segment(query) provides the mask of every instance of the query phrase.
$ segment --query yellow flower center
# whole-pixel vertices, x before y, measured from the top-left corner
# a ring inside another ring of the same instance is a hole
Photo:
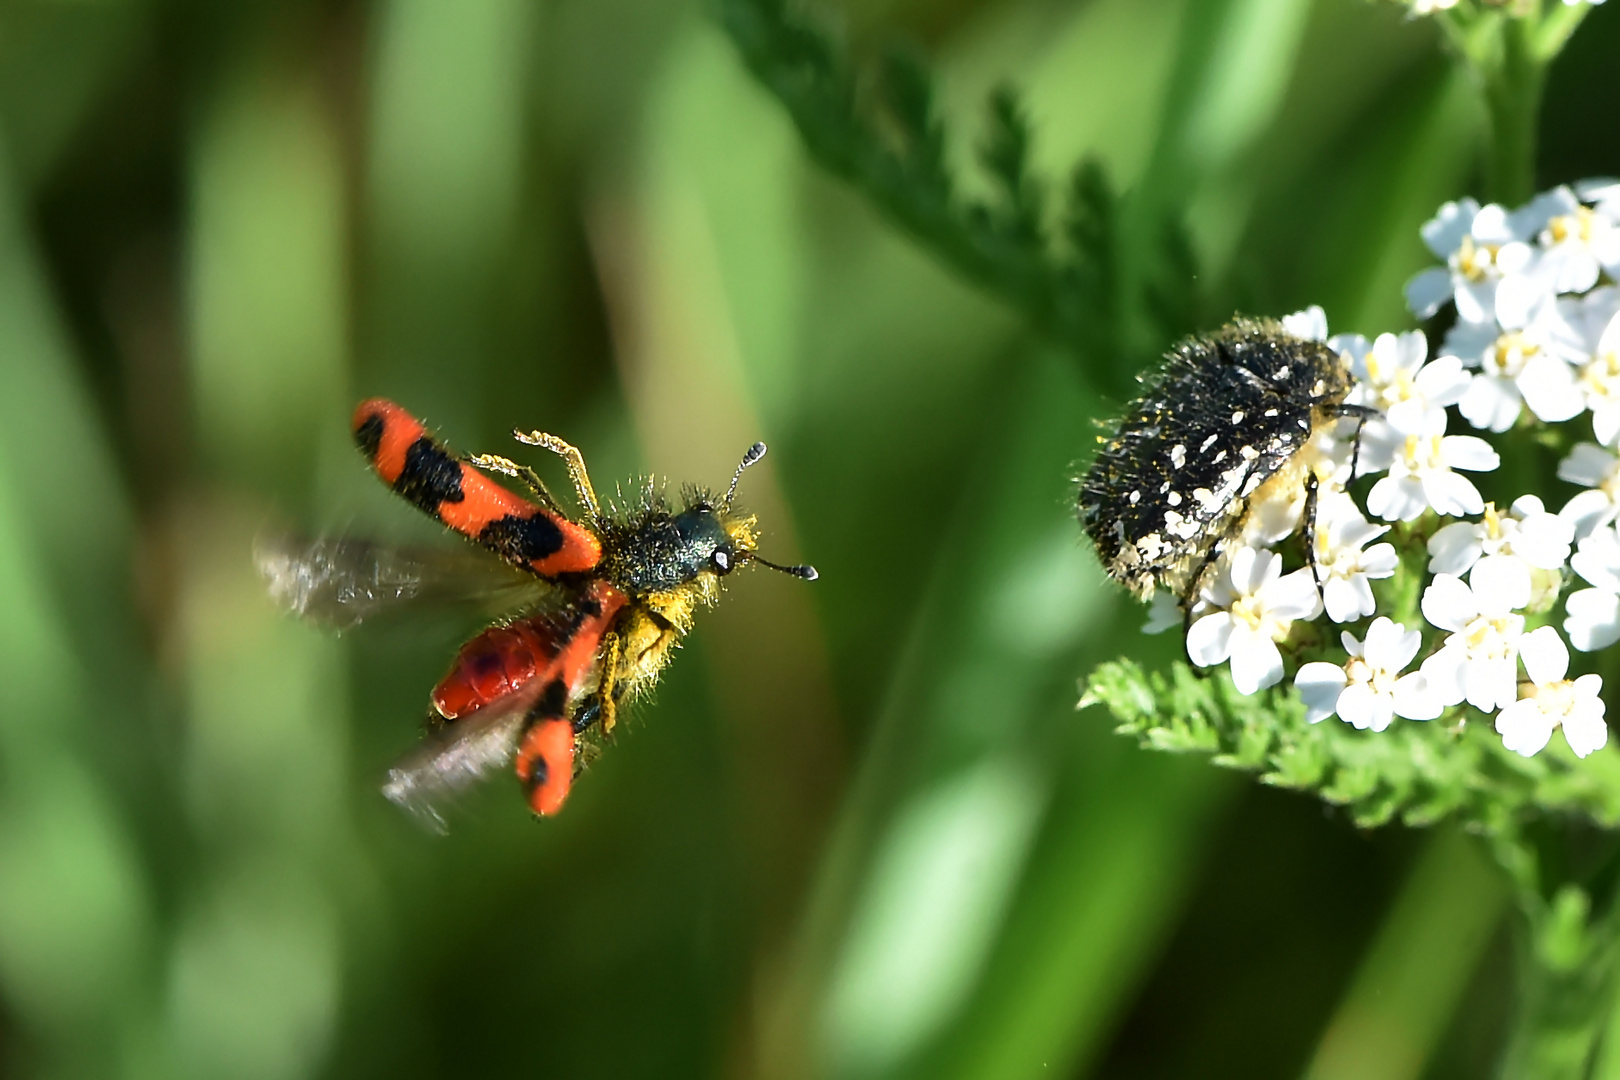
[[[1480,659],[1507,659],[1514,654],[1514,642],[1523,623],[1523,616],[1509,614],[1502,616],[1479,615],[1462,630],[1463,641],[1472,657]]]
[[[1453,259],[1453,264],[1457,270],[1473,281],[1483,281],[1494,268],[1497,256],[1500,249],[1498,245],[1485,245],[1477,244],[1471,235],[1465,235]]]
[[[1611,352],[1597,357],[1582,368],[1581,380],[1589,396],[1605,399],[1614,399],[1620,392],[1620,354]]]
[[[1553,245],[1573,239],[1588,244],[1592,238],[1594,214],[1591,209],[1583,206],[1578,208],[1570,214],[1554,217],[1548,223],[1547,232]]]
[[[1375,668],[1366,662],[1365,658],[1357,657],[1352,659],[1344,666],[1348,682],[1366,684],[1373,693],[1386,696],[1393,693],[1394,686],[1399,677],[1397,673],[1384,668]]]
[[[1562,680],[1539,686],[1529,682],[1520,684],[1520,699],[1534,699],[1541,711],[1549,716],[1561,719],[1571,713],[1576,699],[1573,680]]]
[[[1599,489],[1605,492],[1613,502],[1620,503],[1620,459],[1608,465],[1603,481],[1598,485]]]
[[[1281,642],[1287,635],[1291,622],[1280,619],[1269,613],[1256,595],[1246,595],[1238,598],[1230,608],[1231,615],[1235,622],[1258,634],[1270,637],[1274,640]]]
[[[1418,473],[1436,467],[1440,459],[1441,435],[1428,436],[1408,435],[1405,441],[1403,458],[1407,473]]]
[[[1506,378],[1515,378],[1522,372],[1528,360],[1539,352],[1540,346],[1526,339],[1521,332],[1514,331],[1500,335],[1485,355],[1485,366],[1488,372]]]

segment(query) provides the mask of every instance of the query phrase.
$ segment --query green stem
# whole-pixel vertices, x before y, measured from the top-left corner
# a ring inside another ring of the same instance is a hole
[[[1491,199],[1511,207],[1526,202],[1535,190],[1534,170],[1540,108],[1548,60],[1536,48],[1537,21],[1531,18],[1509,18],[1501,21],[1496,46],[1480,69],[1491,127],[1491,141],[1487,161],[1487,183]]]
[[[1498,840],[1495,854],[1514,881],[1523,918],[1518,937],[1518,1008],[1502,1063],[1501,1080],[1582,1080],[1589,1075],[1600,1038],[1611,1020],[1615,994],[1616,912],[1612,908],[1591,918],[1589,894],[1574,884],[1561,885],[1549,903],[1535,885],[1537,858],[1523,841]]]

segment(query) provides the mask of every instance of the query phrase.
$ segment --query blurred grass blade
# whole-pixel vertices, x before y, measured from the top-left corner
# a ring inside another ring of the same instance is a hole
[[[268,601],[250,553],[276,492],[286,501],[307,490],[322,450],[341,440],[343,365],[346,358],[344,182],[332,117],[311,71],[309,45],[294,38],[240,57],[215,98],[198,114],[192,140],[189,311],[200,447],[212,483],[173,522],[188,709],[183,774],[188,816],[204,850],[182,896],[168,975],[167,1018],[177,1055],[192,1075],[290,1080],[314,1074],[326,1058],[338,1019],[341,962],[337,910],[345,879],[365,862],[352,843],[345,764],[346,717],[335,642],[286,618]]]
[[[1508,891],[1501,875],[1480,852],[1478,840],[1449,828],[1431,837],[1366,954],[1351,986],[1323,1035],[1315,1056],[1305,1072],[1306,1080],[1418,1080],[1465,992],[1506,906]]]
[[[45,1068],[84,1075],[116,1075],[130,1067],[153,1002],[142,992],[150,981],[151,888],[128,816],[96,764],[100,747],[125,747],[145,706],[130,684],[129,585],[121,557],[130,537],[127,509],[105,438],[78,375],[32,244],[25,239],[13,175],[0,145],[0,398],[0,682],[5,688],[0,708],[0,986],[17,1022],[17,1041],[32,1045]],[[73,497],[62,498],[63,482],[72,484]]]

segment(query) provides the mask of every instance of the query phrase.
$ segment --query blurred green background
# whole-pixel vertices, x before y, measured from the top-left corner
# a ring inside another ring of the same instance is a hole
[[[21,1077],[545,1076],[550,1077],[1461,1077],[1487,1074],[1510,1002],[1511,939],[1500,918],[1502,887],[1471,846],[1453,834],[1359,833],[1315,802],[1135,748],[1074,707],[1077,679],[1101,658],[1169,656],[1077,541],[1069,480],[1136,356],[1086,364],[1052,346],[887,225],[860,195],[820,172],[704,7],[693,0],[400,0],[270,3],[5,0],[0,28],[0,1072]],[[1427,261],[1416,230],[1442,200],[1476,191],[1482,117],[1474,91],[1439,52],[1433,26],[1364,0],[842,0],[824,13],[862,50],[904,40],[937,67],[953,155],[968,158],[987,89],[1005,79],[1023,90],[1053,186],[1083,153],[1185,215],[1197,256],[1199,321],[1325,304],[1334,331],[1408,327],[1399,286]],[[545,427],[584,448],[599,490],[643,472],[717,485],[755,437],[773,450],[742,486],[773,558],[815,562],[820,582],[742,574],[558,819],[535,823],[508,779],[488,785],[443,839],[424,834],[377,794],[387,764],[415,741],[427,694],[476,619],[437,611],[334,637],[274,612],[249,557],[254,534],[278,522],[404,541],[446,539],[370,477],[346,436],[354,401],[394,396],[462,449],[511,453],[510,428]],[[1545,109],[1541,183],[1620,171],[1620,3],[1594,12],[1553,71]]]

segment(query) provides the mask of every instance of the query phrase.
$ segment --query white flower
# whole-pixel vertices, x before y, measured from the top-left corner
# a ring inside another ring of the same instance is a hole
[[[1608,285],[1595,290],[1584,297],[1559,300],[1557,308],[1559,333],[1556,345],[1579,370],[1578,382],[1586,407],[1592,410],[1594,434],[1600,444],[1613,446],[1620,437],[1620,290]]]
[[[1142,632],[1148,634],[1158,634],[1184,623],[1184,617],[1177,598],[1169,590],[1156,590],[1150,601],[1148,621],[1142,626]]]
[[[1364,436],[1362,455],[1363,473],[1388,468],[1389,474],[1378,481],[1368,495],[1367,506],[1370,512],[1386,521],[1415,519],[1431,506],[1439,513],[1456,516],[1482,513],[1484,502],[1474,484],[1453,470],[1490,471],[1497,468],[1501,460],[1489,444],[1474,436],[1444,436],[1444,412],[1426,434],[1406,434],[1385,426]]]
[[[1350,657],[1343,667],[1323,661],[1302,665],[1294,681],[1305,704],[1308,722],[1315,723],[1335,713],[1358,729],[1385,730],[1396,715],[1415,720],[1436,719],[1445,707],[1421,673],[1399,674],[1415,655],[1423,640],[1420,631],[1411,631],[1383,616],[1369,626],[1364,644],[1347,631],[1342,632],[1341,641]]]
[[[1485,505],[1483,520],[1476,522],[1455,522],[1440,528],[1428,542],[1429,572],[1463,575],[1483,556],[1512,556],[1523,560],[1532,569],[1558,571],[1569,557],[1574,531],[1571,523],[1545,510],[1540,499],[1532,494],[1516,499],[1506,514],[1498,513],[1493,502]]]
[[[1620,231],[1610,219],[1584,206],[1569,187],[1560,186],[1537,196],[1528,204],[1513,214],[1510,227],[1518,235],[1535,236],[1541,249],[1530,273],[1553,293],[1584,293],[1595,285],[1602,269],[1620,267]]]
[[[1531,685],[1521,687],[1522,697],[1504,707],[1496,719],[1495,728],[1503,737],[1505,747],[1528,758],[1546,746],[1554,729],[1562,727],[1568,745],[1578,757],[1584,758],[1607,744],[1608,730],[1604,719],[1605,705],[1601,698],[1602,678],[1590,673],[1572,681],[1566,679],[1569,654],[1554,628],[1546,625],[1522,637],[1519,647]]]
[[[1560,325],[1556,306],[1549,298],[1523,329],[1503,330],[1496,322],[1474,323],[1459,321],[1449,333],[1443,347],[1445,355],[1457,356],[1465,366],[1482,368],[1481,374],[1472,380],[1458,402],[1460,410],[1473,426],[1497,432],[1506,431],[1518,420],[1523,402],[1542,421],[1555,422],[1571,419],[1582,411],[1585,399],[1577,383],[1577,373],[1554,346],[1555,329]]]
[[[1581,540],[1570,564],[1576,573],[1593,587],[1572,592],[1566,599],[1566,618],[1563,627],[1576,649],[1588,652],[1597,651],[1620,640],[1620,536],[1613,527],[1605,525]]]
[[[1283,674],[1282,659],[1276,643],[1286,637],[1294,620],[1312,618],[1319,610],[1317,592],[1305,569],[1282,575],[1282,558],[1271,552],[1244,546],[1223,564],[1214,582],[1203,590],[1201,597],[1212,609],[1191,625],[1186,644],[1189,657],[1200,666],[1209,667],[1230,659],[1233,683],[1242,694],[1250,694],[1279,682]]]
[[[1620,223],[1620,180],[1613,178],[1594,178],[1577,182],[1573,187],[1583,203],[1593,204],[1596,212],[1609,218],[1613,222]]]
[[[1399,335],[1383,333],[1369,346],[1361,335],[1339,335],[1328,343],[1349,359],[1356,384],[1346,398],[1347,403],[1375,408],[1384,413],[1388,424],[1405,433],[1419,433],[1443,421],[1443,408],[1460,401],[1472,380],[1457,357],[1442,357],[1426,365],[1427,341],[1422,332],[1415,331]]]
[[[1285,330],[1294,336],[1306,340],[1323,341],[1327,339],[1327,321],[1325,312],[1320,305],[1313,305],[1303,310],[1286,316],[1280,320]]]
[[[1387,532],[1390,527],[1371,524],[1362,516],[1353,500],[1343,493],[1319,499],[1315,535],[1313,539],[1317,578],[1321,582],[1326,611],[1333,622],[1345,623],[1373,614],[1377,606],[1368,579],[1388,578],[1394,574],[1398,561],[1394,546],[1383,542],[1363,551],[1362,546]]]
[[[1472,322],[1496,321],[1506,327],[1522,327],[1543,289],[1528,273],[1535,256],[1524,233],[1516,233],[1504,209],[1494,204],[1482,208],[1473,199],[1465,199],[1443,205],[1436,217],[1422,226],[1421,235],[1432,251],[1447,262],[1447,267],[1422,271],[1405,286],[1409,308],[1420,318],[1430,318],[1447,300],[1455,299],[1459,317]]]
[[[1558,464],[1557,478],[1590,488],[1571,498],[1558,514],[1573,524],[1577,537],[1585,537],[1595,529],[1614,520],[1617,515],[1617,500],[1620,496],[1620,459],[1612,452],[1595,444],[1583,442],[1575,445],[1570,454]]]
[[[1448,706],[1465,700],[1481,711],[1490,712],[1515,700],[1518,643],[1525,619],[1515,612],[1530,600],[1531,578],[1522,560],[1492,555],[1476,562],[1467,584],[1453,575],[1437,574],[1425,591],[1420,605],[1425,617],[1432,625],[1450,632],[1439,650],[1425,660],[1421,668],[1431,687]]]

